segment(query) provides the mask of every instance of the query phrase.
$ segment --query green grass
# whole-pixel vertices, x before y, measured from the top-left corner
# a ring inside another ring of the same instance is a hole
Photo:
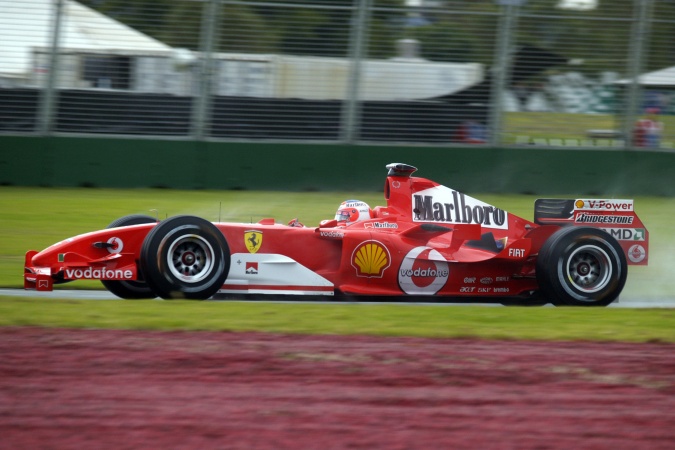
[[[517,142],[518,136],[527,136],[533,141],[537,139],[562,139],[582,141],[588,140],[587,131],[595,129],[612,130],[619,130],[622,126],[620,117],[614,115],[598,114],[548,113],[529,112],[505,113],[503,126],[504,134],[503,143],[508,144],[513,144]],[[675,116],[663,115],[658,118],[664,125],[663,143],[673,148],[675,141]],[[605,141],[604,146],[611,145]]]
[[[675,342],[675,309],[644,309],[638,310],[595,308],[498,308],[474,306],[450,306],[395,304],[285,304],[269,302],[250,303],[246,302],[132,301],[84,301],[6,297],[0,300],[0,326],[31,326],[157,330],[261,331],[266,332],[324,334],[342,334],[460,338],[556,340],[585,340],[639,342]]]
[[[648,341],[675,342],[674,309],[566,308],[503,308],[390,304],[284,304],[268,302],[102,301],[60,300],[36,296],[34,298],[0,297],[0,326],[37,326],[60,327],[245,331],[250,330],[291,333],[364,334],[462,338],[510,339]],[[296,217],[309,226],[317,225],[320,220],[333,217],[339,203],[348,198],[360,198],[373,206],[385,203],[381,193],[369,192],[311,193],[88,189],[55,189],[0,187],[0,287],[22,287],[23,254],[30,249],[39,250],[70,236],[101,228],[121,216],[142,213],[163,217],[179,214],[193,214],[215,221],[255,222],[272,216],[282,223]],[[675,198],[636,198],[636,209],[651,232],[650,267],[631,267],[624,295],[647,298],[672,298],[675,291],[675,277],[671,276],[675,251],[675,238],[670,230],[675,208]],[[472,194],[527,219],[532,219],[534,196]],[[102,288],[97,280],[68,283],[63,288]]]
[[[306,193],[234,191],[189,191],[146,189],[119,190],[113,189],[59,189],[0,187],[0,287],[21,287],[25,251],[32,249],[39,250],[68,237],[102,228],[117,218],[130,214],[158,214],[160,218],[178,214],[192,214],[214,221],[256,222],[263,218],[272,217],[283,223],[295,217],[309,226],[316,226],[321,219],[332,218],[340,202],[349,198],[360,198],[372,206],[385,204],[381,192],[328,192]],[[636,210],[650,231],[651,243],[650,265],[646,267],[631,267],[624,295],[651,298],[672,298],[675,292],[675,278],[671,273],[675,263],[675,236],[671,230],[675,198],[636,197]],[[528,219],[532,219],[535,196],[511,195],[472,195]],[[98,281],[80,281],[66,284],[63,288],[102,288]]]

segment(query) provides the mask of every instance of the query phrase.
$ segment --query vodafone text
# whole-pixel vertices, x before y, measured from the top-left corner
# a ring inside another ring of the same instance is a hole
[[[120,279],[133,279],[134,274],[132,270],[126,269],[127,270],[119,269],[114,270],[101,268],[97,269],[91,268],[84,269],[66,269],[65,279],[107,279],[111,280]]]

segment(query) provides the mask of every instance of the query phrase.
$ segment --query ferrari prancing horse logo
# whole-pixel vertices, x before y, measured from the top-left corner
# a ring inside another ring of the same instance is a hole
[[[260,249],[263,239],[263,235],[261,231],[254,230],[250,230],[245,232],[244,238],[246,247],[250,253],[256,253]]]

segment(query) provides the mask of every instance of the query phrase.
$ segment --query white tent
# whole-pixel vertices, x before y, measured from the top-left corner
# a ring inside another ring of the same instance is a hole
[[[15,79],[19,81],[29,79],[33,69],[33,52],[37,49],[45,50],[51,48],[57,0],[0,0],[0,79]],[[63,0],[60,49],[67,50],[114,53],[127,52],[171,52],[171,47],[72,0]]]
[[[650,87],[675,87],[675,66],[643,74],[638,77],[638,83],[643,86]],[[623,79],[616,82],[618,84],[628,84],[632,83],[632,79]]]

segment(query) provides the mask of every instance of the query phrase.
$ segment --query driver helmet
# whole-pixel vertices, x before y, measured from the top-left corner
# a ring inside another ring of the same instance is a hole
[[[360,221],[371,219],[373,216],[372,210],[367,203],[357,200],[348,200],[341,203],[336,213],[335,218],[338,222],[338,226],[345,226]]]

